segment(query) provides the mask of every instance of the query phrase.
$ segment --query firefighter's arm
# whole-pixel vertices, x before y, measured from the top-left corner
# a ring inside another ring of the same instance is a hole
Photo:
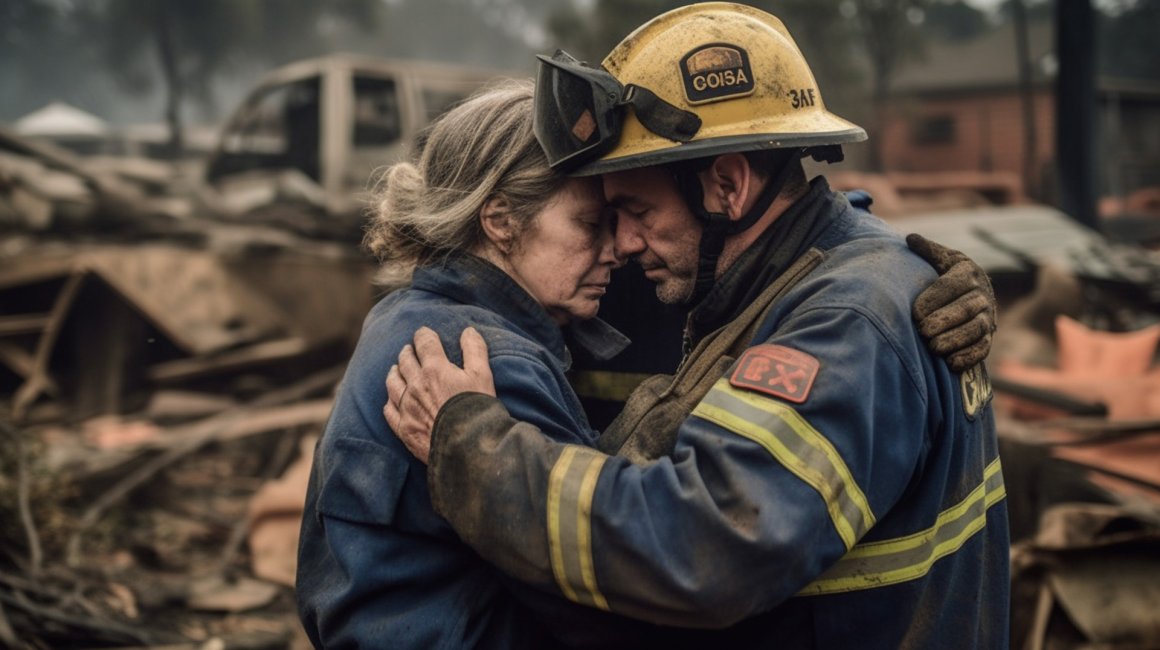
[[[488,348],[482,337],[472,328],[465,330],[459,339],[464,361],[463,369],[448,360],[437,334],[423,327],[414,337],[414,345],[401,354],[399,363],[388,376],[388,404],[384,412],[399,437],[416,457],[425,461],[434,417],[448,397],[456,395],[494,396],[498,392],[489,365]],[[508,591],[533,613],[546,630],[570,648],[611,648],[662,645],[672,648],[702,647],[701,638],[687,630],[662,627],[580,606],[558,595],[549,596],[522,583],[505,582]],[[510,382],[501,382],[500,391],[508,407],[496,397],[495,402],[506,413],[510,412],[525,420],[543,439],[573,442],[592,437],[590,432],[571,432],[560,429],[570,420],[561,404],[565,398],[549,387],[550,381],[531,382],[531,367],[522,359],[501,355],[492,359],[501,378],[521,377],[522,390],[514,390]],[[505,523],[502,518],[491,517],[481,523],[484,529]],[[400,409],[400,403],[405,399],[408,408]]]
[[[936,354],[946,358],[948,366],[956,372],[961,372],[983,361],[990,351],[993,333],[997,325],[997,302],[989,279],[985,271],[962,252],[941,245],[918,234],[910,234],[905,239],[911,250],[928,262],[939,273],[939,277],[916,298],[913,307],[913,315],[923,336],[927,338],[930,349]]]
[[[792,322],[791,333],[771,339],[752,354],[785,349],[805,354],[817,361],[816,374],[799,403],[748,388],[724,376],[680,428],[675,455],[644,467],[582,447],[550,441],[534,427],[512,418],[498,401],[476,392],[453,396],[439,411],[432,440],[428,478],[433,506],[482,557],[517,579],[582,604],[661,624],[720,628],[773,607],[802,590],[845,554],[905,489],[924,446],[925,395],[916,385],[915,368],[901,361],[898,341],[888,340],[881,325],[851,310],[818,309]]]

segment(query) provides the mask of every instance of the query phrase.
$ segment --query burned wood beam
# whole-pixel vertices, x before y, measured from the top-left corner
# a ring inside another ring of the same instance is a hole
[[[0,341],[0,361],[23,379],[28,379],[35,371],[36,363],[33,355],[29,353],[16,344]]]
[[[236,350],[205,357],[195,357],[156,364],[149,368],[147,375],[150,380],[157,382],[172,382],[183,381],[219,372],[237,369],[252,365],[296,357],[311,350],[311,343],[301,338],[290,338],[258,343]]]
[[[81,537],[112,506],[176,461],[212,442],[235,438],[280,428],[324,421],[330,411],[330,400],[326,399],[280,408],[263,413],[258,409],[292,402],[335,384],[343,371],[340,366],[316,374],[285,388],[269,392],[249,404],[233,408],[183,429],[178,442],[131,473],[99,497],[83,514],[66,547],[66,561],[70,567],[79,564],[79,548]]]
[[[15,632],[5,613],[4,607],[0,603],[0,641],[5,647],[16,648],[22,648],[26,647],[16,636]]]
[[[13,417],[18,421],[22,419],[33,400],[53,382],[48,373],[48,367],[52,352],[63,325],[64,320],[84,280],[84,273],[73,273],[67,280],[55,299],[50,315],[49,321],[38,342],[35,355],[33,372],[15,393],[13,400]]]
[[[0,316],[0,336],[9,336],[13,335],[35,333],[43,331],[47,326],[50,321],[50,314],[44,314],[35,313],[31,314],[20,314]]]
[[[27,452],[23,433],[5,425],[6,433],[12,433],[16,438],[18,465],[18,507],[21,523],[24,529],[28,545],[30,573],[36,577],[40,572],[43,560],[43,554],[38,531],[31,512],[29,478]]]

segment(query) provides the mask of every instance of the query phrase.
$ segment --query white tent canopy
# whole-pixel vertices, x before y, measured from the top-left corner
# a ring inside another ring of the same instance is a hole
[[[15,130],[22,135],[50,137],[99,137],[108,134],[110,128],[103,120],[91,114],[63,102],[53,102],[17,120],[14,124]]]

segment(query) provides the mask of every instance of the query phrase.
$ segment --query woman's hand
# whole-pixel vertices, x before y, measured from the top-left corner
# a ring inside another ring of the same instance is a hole
[[[495,396],[495,387],[488,359],[488,351],[484,338],[473,328],[468,328],[461,334],[460,341],[464,362],[464,368],[458,367],[447,358],[438,335],[430,328],[422,327],[414,334],[413,345],[405,346],[399,356],[398,364],[391,367],[386,379],[388,401],[383,410],[387,422],[398,438],[417,459],[426,464],[430,449],[431,435],[438,412],[451,397],[463,392],[477,392]]]
[[[993,289],[986,272],[962,252],[948,248],[916,234],[906,236],[908,247],[934,267],[940,276],[916,298],[913,308],[913,316],[920,332],[928,341],[928,345],[935,354],[945,357],[953,372],[962,372],[983,361],[989,353],[997,322],[997,303]]]

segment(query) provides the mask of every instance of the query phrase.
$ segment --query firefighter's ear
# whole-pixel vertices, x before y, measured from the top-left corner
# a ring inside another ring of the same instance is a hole
[[[713,212],[725,213],[733,220],[739,220],[743,214],[751,184],[752,170],[746,157],[739,153],[729,153],[718,156],[713,162],[701,175],[705,198],[706,208]]]
[[[481,226],[487,239],[501,252],[506,255],[510,253],[516,234],[515,224],[510,212],[509,204],[506,198],[499,194],[488,199],[480,211],[480,218]]]

